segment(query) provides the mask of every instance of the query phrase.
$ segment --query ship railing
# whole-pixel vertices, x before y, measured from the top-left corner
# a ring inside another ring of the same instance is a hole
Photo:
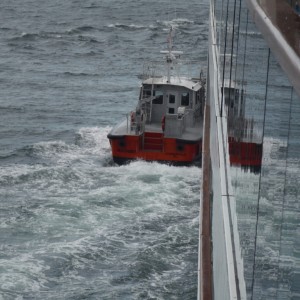
[[[185,115],[185,126],[189,126],[192,127],[198,122],[199,122],[201,114],[201,109],[200,107],[195,110],[193,109],[186,109],[185,112],[184,117]]]
[[[194,60],[180,60],[180,62],[174,65],[172,73],[170,74],[171,76],[180,77],[192,78],[199,81],[199,65],[205,66],[205,61],[202,62]],[[145,80],[151,78],[160,78],[167,75],[167,71],[166,73],[167,68],[166,64],[164,60],[157,60],[159,61],[145,62],[143,68],[142,75],[139,76],[140,79]],[[202,73],[206,75],[206,67],[202,67]]]
[[[165,130],[164,135],[168,137],[174,137],[176,138],[181,137],[185,130],[186,126],[186,116],[189,114],[187,113],[182,114],[184,115],[176,114],[166,114],[165,119]]]
[[[126,116],[127,120],[127,133],[132,134],[139,135],[145,132],[145,125],[147,117],[147,114],[143,112],[145,111],[139,110],[129,112]]]
[[[193,112],[193,122],[195,123],[199,120],[202,115],[202,109],[203,108],[200,107],[196,108]]]
[[[140,104],[141,108],[146,116],[145,121],[146,122],[151,122],[151,115],[152,107],[151,109],[152,100],[155,98],[152,96],[144,98],[143,97],[140,101]]]
[[[237,218],[235,210],[235,199],[233,195],[232,183],[231,179],[229,154],[227,136],[228,138],[228,129],[226,108],[221,91],[221,86],[224,86],[224,81],[221,80],[218,65],[220,59],[216,33],[214,30],[214,17],[212,11],[210,13],[209,52],[209,56],[208,60],[209,70],[207,97],[206,105],[209,105],[210,119],[208,125],[210,130],[209,149],[211,165],[211,194],[212,200],[210,204],[212,210],[210,224],[211,232],[209,237],[213,242],[212,253],[212,277],[207,275],[205,262],[211,257],[203,256],[199,252],[199,279],[198,300],[207,299],[212,299],[212,294],[214,299],[246,299],[246,290],[240,244],[237,223]],[[206,285],[210,285],[209,296],[204,296]],[[200,221],[201,227],[206,221],[205,214]],[[206,173],[202,173],[204,179]],[[202,249],[202,243],[199,248]],[[207,154],[203,151],[203,155]],[[202,229],[200,226],[200,234]]]

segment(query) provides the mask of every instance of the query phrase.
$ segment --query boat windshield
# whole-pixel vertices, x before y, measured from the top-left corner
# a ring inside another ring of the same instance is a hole
[[[163,104],[163,92],[161,91],[154,91],[154,94],[155,98],[154,98],[152,103],[155,104]]]

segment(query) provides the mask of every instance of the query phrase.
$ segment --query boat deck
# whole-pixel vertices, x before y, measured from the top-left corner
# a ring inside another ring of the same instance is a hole
[[[197,138],[202,138],[203,134],[203,126],[202,122],[199,122],[199,123],[194,126],[196,127],[186,127],[185,130],[180,138],[180,139],[187,140],[194,140]],[[161,133],[163,132],[161,126],[162,125],[158,123],[155,123],[151,124],[146,124],[145,129],[146,132],[157,132]]]
[[[194,127],[186,127],[183,133],[180,137],[176,137],[176,138],[189,141],[197,140],[202,138],[203,134],[203,126],[202,122],[198,122],[200,123],[196,123]],[[135,131],[130,129],[127,125],[127,121],[125,120],[118,126],[113,129],[112,134],[117,136],[126,135],[135,135]],[[149,124],[145,124],[145,132],[152,132],[163,133],[161,125],[161,123],[153,123]]]

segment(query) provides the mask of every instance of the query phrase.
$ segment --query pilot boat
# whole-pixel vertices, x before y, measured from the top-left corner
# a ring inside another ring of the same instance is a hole
[[[173,29],[171,28],[168,38],[168,49],[160,52],[164,55],[165,60],[164,69],[164,74],[158,75],[156,69],[155,64],[151,63],[144,67],[143,80],[140,89],[140,95],[135,109],[129,112],[121,123],[118,124],[109,132],[108,137],[111,147],[113,160],[119,164],[133,160],[140,159],[148,161],[154,161],[167,162],[175,164],[190,164],[196,161],[201,161],[203,126],[203,114],[205,99],[205,79],[200,72],[200,78],[190,78],[179,74],[179,65],[181,65],[181,51],[173,51],[172,38]]]

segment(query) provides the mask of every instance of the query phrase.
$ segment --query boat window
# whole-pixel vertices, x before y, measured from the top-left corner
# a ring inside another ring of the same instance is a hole
[[[143,90],[143,97],[146,98],[150,97],[151,95],[151,90]]]
[[[155,104],[163,104],[163,92],[161,91],[155,91],[154,93],[155,97],[156,98],[154,98],[152,103]]]
[[[168,111],[169,114],[174,114],[175,113],[175,109],[173,108],[169,108]]]
[[[185,92],[181,94],[181,106],[189,106],[189,93],[187,92]]]
[[[170,104],[174,104],[175,102],[175,95],[170,94],[169,97],[169,102]]]

